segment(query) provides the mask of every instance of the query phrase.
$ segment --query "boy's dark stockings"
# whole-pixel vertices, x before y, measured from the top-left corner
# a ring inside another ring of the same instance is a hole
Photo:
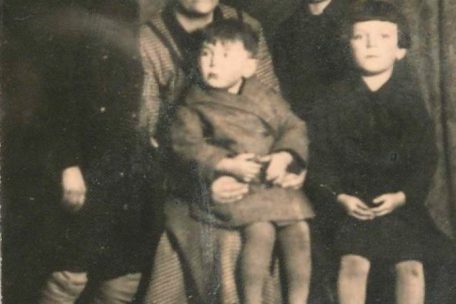
[[[309,228],[306,222],[301,221],[279,228],[276,232],[276,228],[272,223],[266,222],[254,223],[245,227],[244,232],[244,243],[241,255],[241,271],[243,299],[242,304],[262,303],[263,286],[271,261],[272,252],[274,247],[276,236],[280,244],[287,281],[288,290],[287,294],[288,304],[300,304],[307,303],[309,288],[311,268],[310,245],[310,237]]]

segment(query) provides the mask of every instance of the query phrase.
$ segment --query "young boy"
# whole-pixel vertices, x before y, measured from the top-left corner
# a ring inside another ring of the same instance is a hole
[[[312,141],[309,182],[320,189],[321,195],[334,202],[333,209],[338,205],[344,210],[335,237],[335,244],[341,255],[338,283],[339,304],[357,304],[365,302],[367,281],[371,260],[394,265],[396,273],[396,303],[424,303],[424,281],[423,260],[427,257],[425,248],[434,248],[437,256],[443,240],[435,229],[424,207],[424,203],[436,165],[436,150],[432,123],[424,104],[402,61],[410,44],[410,39],[405,19],[395,6],[386,2],[375,1],[360,5],[351,16],[349,41],[354,61],[358,69],[353,75],[334,87],[315,111],[312,123],[314,129]]]
[[[258,39],[255,33],[247,24],[234,20],[226,20],[212,25],[206,30],[198,61],[202,82],[191,89],[183,106],[178,109],[177,116],[172,128],[172,142],[177,158],[185,164],[194,175],[193,180],[197,180],[190,190],[194,193],[192,214],[202,220],[226,227],[242,227],[245,242],[241,253],[242,303],[261,303],[264,281],[271,263],[272,252],[276,237],[280,241],[288,286],[288,303],[306,303],[308,294],[310,270],[310,250],[308,226],[305,220],[313,217],[313,211],[308,201],[300,190],[287,188],[288,170],[304,173],[305,161],[307,157],[307,137],[305,124],[292,113],[285,102],[276,94],[262,85],[253,75],[255,71]],[[206,186],[219,175],[230,175],[249,185],[250,193],[235,203],[225,204],[210,202],[204,194]],[[182,187],[182,195],[188,196],[189,191]]]

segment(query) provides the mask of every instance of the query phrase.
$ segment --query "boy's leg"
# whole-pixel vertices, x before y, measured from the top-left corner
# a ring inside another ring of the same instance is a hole
[[[398,263],[395,267],[396,275],[396,304],[405,304],[409,303],[417,304],[424,303],[425,283],[423,266],[421,262],[413,260],[409,260]]]
[[[307,303],[309,293],[311,269],[310,231],[308,225],[305,221],[301,221],[284,227],[279,230],[278,237],[280,244],[287,277],[288,294],[287,296],[289,304],[298,304]]]
[[[341,261],[338,279],[338,295],[340,304],[361,304],[365,303],[366,299],[367,281],[370,268],[370,262],[366,258],[356,255],[343,255]]]
[[[73,304],[77,300],[84,289],[87,283],[87,272],[79,272],[59,271],[57,272],[53,272],[47,281],[41,293],[41,297],[38,302],[40,304],[53,304],[57,303],[62,304]]]
[[[101,283],[97,290],[94,298],[90,303],[97,304],[112,304],[122,304],[131,303],[136,295],[141,278],[141,273],[131,273],[110,280],[104,281]]]
[[[244,228],[243,235],[245,240],[241,254],[241,271],[243,298],[243,304],[251,304],[262,303],[262,296],[264,283],[271,261],[272,252],[275,241],[275,228],[270,222],[261,222],[248,225]]]

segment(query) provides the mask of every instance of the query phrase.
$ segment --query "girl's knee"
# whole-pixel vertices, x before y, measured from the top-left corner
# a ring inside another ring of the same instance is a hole
[[[342,257],[340,268],[340,276],[348,277],[354,279],[367,279],[369,274],[370,266],[370,261],[365,258],[360,256],[352,255],[347,255]]]
[[[419,278],[424,277],[424,271],[422,263],[418,261],[406,261],[396,264],[395,269],[398,276],[410,278]]]

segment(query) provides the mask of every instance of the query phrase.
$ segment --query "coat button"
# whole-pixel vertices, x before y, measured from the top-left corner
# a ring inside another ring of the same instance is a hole
[[[126,211],[126,210],[130,209],[129,208],[128,204],[123,204],[122,209]]]
[[[103,113],[106,111],[106,107],[102,106],[102,108],[101,106],[99,110],[102,114]]]

